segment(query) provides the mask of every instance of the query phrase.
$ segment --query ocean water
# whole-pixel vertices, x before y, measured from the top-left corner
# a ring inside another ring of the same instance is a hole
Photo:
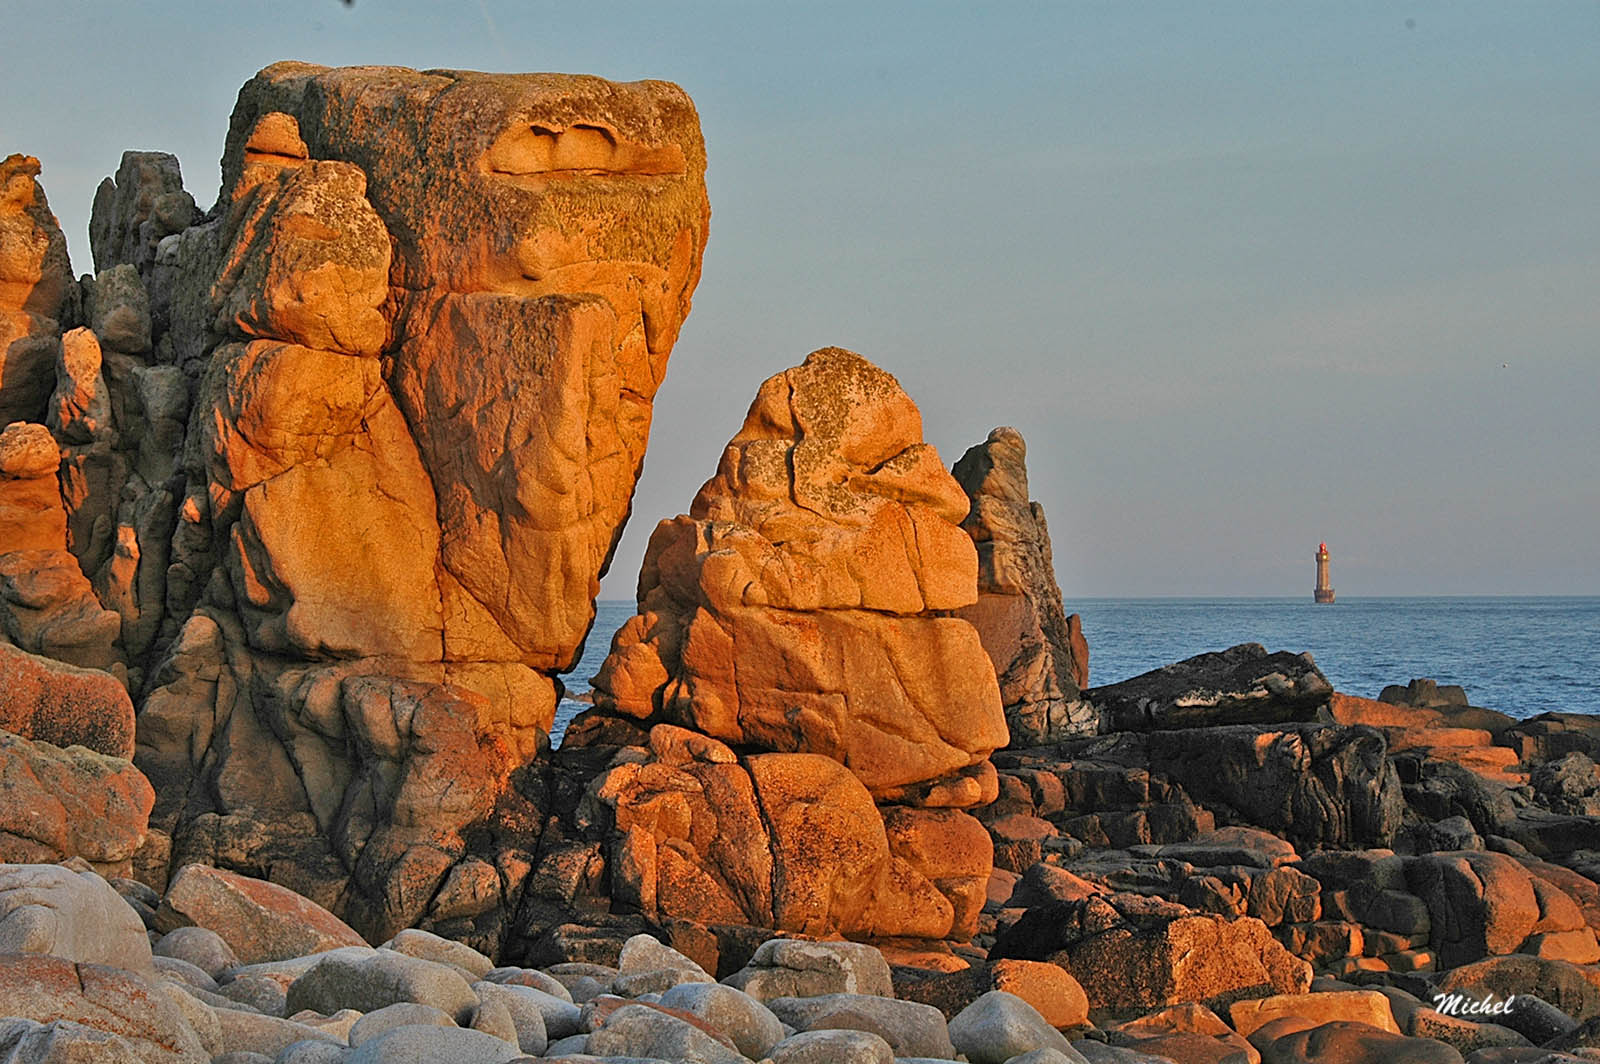
[[[1270,650],[1309,651],[1338,691],[1375,698],[1384,686],[1423,677],[1464,686],[1471,703],[1523,718],[1550,711],[1600,713],[1600,597],[1448,597],[1343,599],[1331,605],[1316,605],[1307,599],[1086,599],[1067,602],[1068,609],[1080,613],[1090,650],[1090,685],[1109,684],[1196,654],[1248,642],[1262,643]],[[613,632],[636,610],[630,601],[602,601],[579,668],[565,679],[571,693],[585,692],[608,650]],[[558,708],[555,730],[558,736],[583,704],[569,699]]]

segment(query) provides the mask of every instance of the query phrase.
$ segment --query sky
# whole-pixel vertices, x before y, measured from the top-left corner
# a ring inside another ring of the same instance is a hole
[[[703,276],[663,385],[633,516],[601,596],[629,599],[654,522],[686,510],[764,379],[826,345],[850,347],[896,375],[923,412],[926,435],[949,465],[997,424],[1015,425],[1028,440],[1031,489],[1048,518],[1065,597],[1310,595],[1317,542],[1327,540],[1339,595],[1600,594],[1600,55],[1600,3],[940,3],[554,3],[537,0],[9,1],[7,60],[0,74],[0,151],[34,154],[80,273],[90,269],[86,222],[94,188],[128,149],[173,151],[202,207],[216,199],[222,143],[238,86],[273,60],[593,74],[678,81],[696,100],[708,146],[712,223]]]

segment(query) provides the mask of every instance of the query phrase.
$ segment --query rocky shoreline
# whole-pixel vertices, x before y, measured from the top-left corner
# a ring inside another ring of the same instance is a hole
[[[1089,639],[1057,588],[1045,514],[1029,497],[1023,437],[999,427],[947,469],[898,380],[853,351],[826,347],[767,379],[687,513],[658,523],[640,574],[638,601],[558,749],[548,739],[563,675],[578,660],[645,455],[652,403],[697,282],[709,224],[703,139],[689,98],[667,82],[279,64],[244,85],[229,128],[218,204],[199,210],[170,155],[130,151],[96,196],[91,232],[96,272],[75,280],[34,159],[14,154],[0,168],[0,923],[0,1052],[6,1060],[328,1064],[525,1060],[1117,1062],[1561,1062],[1600,1058],[1600,721],[1563,713],[1516,721],[1424,679],[1366,698],[1335,691],[1308,656],[1245,643],[1103,687],[1090,686]]]

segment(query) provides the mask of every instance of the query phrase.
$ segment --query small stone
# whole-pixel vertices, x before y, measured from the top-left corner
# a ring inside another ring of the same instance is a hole
[[[160,957],[167,957],[185,961],[199,968],[215,980],[225,972],[239,966],[240,961],[222,937],[208,928],[192,926],[175,929],[162,936],[153,947],[153,952]]]

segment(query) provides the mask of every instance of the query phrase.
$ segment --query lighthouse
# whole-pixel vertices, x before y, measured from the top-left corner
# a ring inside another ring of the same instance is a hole
[[[1319,603],[1333,603],[1335,599],[1335,593],[1330,581],[1330,574],[1329,565],[1330,557],[1326,542],[1320,543],[1315,556],[1316,564],[1316,582],[1314,590],[1314,602]]]

